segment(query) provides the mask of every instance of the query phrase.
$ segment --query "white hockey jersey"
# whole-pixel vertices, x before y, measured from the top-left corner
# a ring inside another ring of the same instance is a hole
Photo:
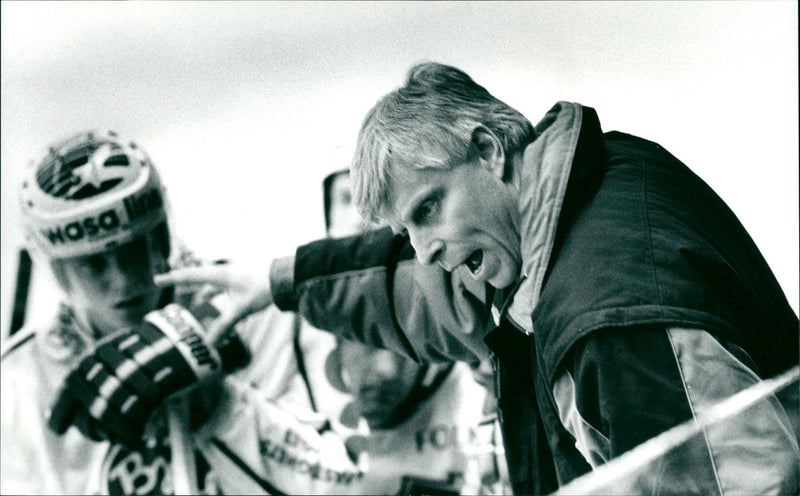
[[[0,361],[0,424],[0,494],[111,494],[115,495],[172,494],[170,454],[167,432],[140,452],[106,442],[94,442],[83,437],[77,429],[71,428],[61,437],[47,428],[47,415],[63,381],[87,347],[84,332],[68,308],[62,306],[57,317],[46,325],[24,328],[7,342]],[[303,399],[305,387],[297,373],[292,342],[294,316],[271,308],[240,324],[252,357],[249,366],[226,378],[225,387],[235,388],[237,401],[267,403],[284,396]],[[218,494],[225,478],[238,477],[238,471],[227,475],[222,467],[211,466],[202,451],[206,444],[196,433],[191,439],[197,448],[197,486],[205,493]],[[203,436],[212,436],[233,447],[234,452],[247,451],[250,444],[257,452],[260,442],[258,438],[231,438],[231,431],[217,437],[213,431],[203,430]],[[292,487],[291,492],[307,492],[308,487]],[[262,426],[268,425],[269,420],[252,418]],[[292,417],[285,420],[296,424],[298,419]],[[272,413],[265,406],[262,413]],[[284,417],[276,416],[276,421],[283,421]]]

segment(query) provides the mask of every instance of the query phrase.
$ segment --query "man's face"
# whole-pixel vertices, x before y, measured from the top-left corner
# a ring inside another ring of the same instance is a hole
[[[359,213],[353,200],[351,186],[351,180],[349,174],[338,174],[331,184],[331,198],[329,214],[330,226],[328,230],[328,236],[335,238],[343,237],[356,234],[364,230],[364,223]]]
[[[344,384],[353,396],[360,414],[371,428],[384,428],[393,424],[398,407],[415,387],[421,366],[403,356],[387,350],[372,348],[354,341],[343,341],[340,345]]]
[[[60,262],[67,285],[66,291],[71,304],[79,311],[88,318],[90,324],[103,335],[124,327],[139,325],[145,314],[157,308],[160,290],[153,282],[154,268],[151,257],[162,256],[150,246],[151,240],[150,236],[142,236],[126,244],[111,250],[91,255],[67,259]]]
[[[448,170],[420,169],[399,175],[392,188],[393,202],[389,210],[390,223],[395,230],[406,229],[421,264],[438,263],[449,272],[464,264],[475,279],[501,289],[513,284],[518,278],[521,268],[519,217],[516,196],[510,186],[503,182],[497,174],[477,163],[466,163]]]

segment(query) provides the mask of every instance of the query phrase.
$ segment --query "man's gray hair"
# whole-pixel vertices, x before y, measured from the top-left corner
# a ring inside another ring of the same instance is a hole
[[[409,71],[405,85],[382,97],[366,115],[361,128],[351,169],[354,182],[354,194],[358,208],[364,218],[374,222],[385,217],[385,210],[391,203],[391,185],[394,178],[406,171],[426,168],[447,169],[476,158],[477,149],[473,142],[473,131],[480,126],[490,129],[501,142],[507,157],[521,149],[535,137],[533,126],[522,114],[493,96],[461,70],[443,64],[428,62],[413,66]]]

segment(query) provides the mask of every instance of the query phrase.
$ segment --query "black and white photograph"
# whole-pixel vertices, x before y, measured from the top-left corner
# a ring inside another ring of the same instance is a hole
[[[797,494],[800,490],[800,149],[797,2],[787,1],[101,1],[0,1],[0,354],[0,494],[109,495],[188,494],[510,495],[515,494]]]

